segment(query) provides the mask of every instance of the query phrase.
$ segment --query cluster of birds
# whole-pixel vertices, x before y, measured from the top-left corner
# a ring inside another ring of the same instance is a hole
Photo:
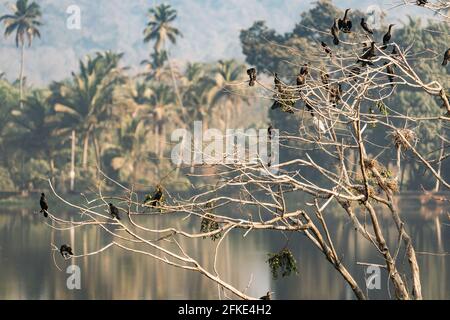
[[[284,85],[276,72],[274,75],[274,83],[276,92],[274,96],[274,102],[271,109],[280,109],[285,112],[290,113],[294,113],[295,98],[292,94],[293,90]],[[351,9],[346,9],[343,17],[334,19],[333,25],[331,27],[331,33],[334,45],[340,45],[340,40],[339,38],[340,32],[347,33],[352,33],[353,24],[349,17],[349,13]],[[363,67],[368,66],[374,66],[372,61],[376,56],[376,42],[372,40],[369,47],[364,43],[363,54],[356,60],[356,65],[351,69],[351,73],[355,76],[359,75],[361,71],[359,64]],[[336,83],[330,84],[330,75],[322,70],[320,76],[322,82],[329,93],[329,102],[334,106],[341,101],[342,93],[342,88],[340,83]],[[309,63],[302,65],[300,71],[296,79],[296,85],[301,89],[306,83],[306,79],[309,74]],[[394,87],[395,74],[394,65],[385,61],[384,65],[389,83]],[[386,50],[392,38],[392,29],[396,24],[390,24],[387,31],[383,36],[381,50]],[[314,110],[309,102],[305,100],[305,106],[315,121],[320,131],[323,131],[323,124],[315,117]],[[257,80],[257,71],[254,67],[247,70],[249,78],[249,86],[254,86]],[[361,17],[360,26],[367,34],[373,35],[374,31],[369,26],[365,19]],[[327,55],[333,56],[333,52],[326,42],[321,41],[321,46]],[[450,60],[450,48],[445,51],[442,66],[446,66]],[[391,55],[395,56],[399,54],[396,45],[393,45]],[[423,6],[427,4],[428,0],[417,0],[418,5]]]
[[[147,194],[143,204],[149,206],[153,207],[161,206],[163,199],[163,190],[161,186],[157,185],[156,189],[153,195]],[[47,218],[49,214],[48,210],[49,208],[48,202],[46,198],[45,193],[41,193],[40,200],[40,208],[41,208],[40,212]],[[67,259],[74,255],[71,247],[67,244],[63,244],[60,248],[60,253],[64,259]],[[110,214],[113,219],[121,220],[119,213],[119,208],[113,204],[109,202],[109,210]]]

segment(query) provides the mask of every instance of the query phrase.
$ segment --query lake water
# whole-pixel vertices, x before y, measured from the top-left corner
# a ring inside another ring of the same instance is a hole
[[[72,233],[65,231],[55,231],[45,224],[42,216],[33,214],[33,209],[12,209],[2,208],[0,212],[0,299],[215,299],[219,297],[216,284],[194,272],[177,269],[163,264],[149,257],[130,253],[116,247],[97,255],[65,262],[58,253],[54,257],[62,272],[55,265],[50,244],[71,243],[75,253],[95,251],[112,239],[95,228],[79,229]],[[300,234],[288,234],[290,247],[298,262],[299,274],[273,281],[267,262],[267,253],[279,251],[286,243],[286,239],[282,234],[274,232],[250,232],[244,239],[242,231],[235,231],[222,243],[218,263],[220,275],[238,288],[245,288],[253,278],[247,293],[258,297],[270,290],[275,292],[274,299],[354,299],[353,294],[341,277],[317,249],[312,246],[306,237]],[[447,216],[448,207],[419,205],[418,201],[407,199],[402,207],[402,215],[418,252],[442,253],[450,251],[450,222]],[[337,250],[347,267],[361,286],[365,289],[365,268],[355,262],[383,263],[368,243],[357,235],[345,215],[327,214],[326,218]],[[425,299],[450,299],[450,255],[429,255],[419,254],[418,259],[421,268],[422,288]],[[208,239],[191,240],[180,239],[185,248],[203,263],[212,266],[214,243]],[[66,269],[72,262],[81,268],[81,290],[68,290],[66,284]],[[397,233],[387,213],[380,214],[386,238],[392,251],[397,243]],[[387,272],[381,269],[381,289],[367,291],[371,299],[387,299],[392,289],[387,280]],[[174,221],[159,217],[151,217],[153,225],[167,225]],[[407,260],[401,252],[397,258],[401,265],[408,267]],[[199,226],[186,224],[185,228],[191,231],[198,230]],[[65,214],[75,214],[68,210]]]

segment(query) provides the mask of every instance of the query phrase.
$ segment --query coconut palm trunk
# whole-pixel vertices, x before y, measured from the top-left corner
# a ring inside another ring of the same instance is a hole
[[[23,86],[24,72],[24,66],[25,54],[25,50],[24,45],[25,47],[24,41],[22,41],[21,46],[21,57],[20,66],[19,83],[20,89],[19,87],[20,95],[20,103],[19,101],[20,109],[24,108],[23,107],[23,102],[24,96],[23,92],[24,90]]]

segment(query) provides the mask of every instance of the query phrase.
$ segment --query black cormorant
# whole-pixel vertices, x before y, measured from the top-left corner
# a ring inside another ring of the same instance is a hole
[[[339,45],[339,36],[338,38],[339,33],[339,29],[337,25],[338,24],[338,20],[337,17],[334,21],[333,26],[331,28],[331,33],[333,37],[333,42],[335,45]]]
[[[388,75],[388,79],[391,84],[391,86],[394,86],[394,68],[387,62],[385,62],[384,65],[386,65],[386,72]]]
[[[255,68],[251,68],[247,70],[247,73],[249,77],[249,86],[254,86],[256,81],[256,70]]]
[[[383,36],[383,47],[380,49],[384,49],[383,50],[387,48],[387,44],[388,44],[392,36],[391,33],[392,27],[396,24],[390,24],[388,28],[388,29],[387,33]]]
[[[44,214],[44,217],[48,217],[48,204],[44,193],[41,193],[40,201],[40,205],[41,209],[40,212]]]
[[[154,193],[152,197],[150,194],[147,195],[144,203],[153,207],[158,206],[160,205],[163,197],[163,191],[161,186],[159,185],[157,185]]]
[[[369,49],[359,58],[357,62],[362,62],[363,67],[364,66],[368,64],[371,65],[373,65],[373,63],[369,61],[362,61],[365,60],[371,60],[374,56],[375,58],[375,42],[371,42],[371,45]]]
[[[273,292],[268,291],[265,296],[260,297],[260,300],[271,300],[272,298],[272,296]]]
[[[110,213],[112,217],[118,219],[116,220],[120,220],[119,211],[120,210],[111,203],[109,203],[109,205]]]
[[[369,28],[368,24],[367,23],[364,18],[361,18],[361,23],[360,23],[362,28],[368,33],[371,34],[373,34],[373,30]]]
[[[69,245],[63,244],[60,248],[60,252],[62,256],[66,259],[74,255],[72,249]]]
[[[446,66],[448,62],[450,59],[450,48],[446,50],[444,54],[443,63],[442,61],[442,66]]]
[[[329,47],[325,42],[321,41],[321,45],[325,52],[331,56],[332,56],[332,51]]]
[[[338,25],[339,29],[343,31],[345,33],[349,33],[351,32],[352,24],[351,20],[347,18],[348,14],[348,12],[352,9],[346,9],[345,12],[343,19],[339,19],[338,21]]]

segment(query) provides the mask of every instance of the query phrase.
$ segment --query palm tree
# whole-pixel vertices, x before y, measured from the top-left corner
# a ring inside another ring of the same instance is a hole
[[[20,72],[19,76],[20,84],[20,105],[22,108],[23,92],[24,62],[24,53],[25,41],[28,40],[28,46],[31,46],[33,38],[37,36],[40,38],[40,33],[38,28],[42,25],[40,21],[41,15],[40,7],[35,1],[28,5],[28,0],[17,0],[15,5],[12,9],[13,13],[4,15],[0,18],[0,22],[3,21],[5,25],[5,37],[7,37],[14,32],[16,33],[15,39],[16,47],[21,49]]]
[[[105,125],[106,120],[111,118],[111,106],[113,102],[113,97],[116,87],[124,82],[124,78],[122,75],[123,68],[119,68],[119,62],[123,55],[110,52],[99,53],[93,58],[88,56],[86,62],[80,60],[80,67],[79,74],[72,73],[72,77],[71,81],[56,82],[50,85],[52,94],[49,100],[55,106],[55,110],[64,114],[64,120],[67,125],[73,129],[81,131],[83,135],[83,169],[87,168],[89,141],[91,138],[94,145],[97,164],[100,165],[100,156],[101,152],[97,137],[98,129]]]
[[[60,138],[66,136],[68,132],[67,128],[61,127],[59,115],[54,110],[47,100],[49,92],[45,90],[34,90],[23,102],[23,107],[12,111],[12,120],[15,125],[14,130],[10,132],[7,138],[7,143],[11,146],[21,145],[20,150],[26,150],[25,156],[37,159],[43,159],[48,163],[52,180],[55,178],[55,159],[61,152],[65,141]]]
[[[146,125],[144,118],[125,116],[121,121],[120,129],[118,130],[117,139],[117,143],[106,147],[114,154],[111,160],[111,165],[113,169],[119,171],[120,177],[122,181],[131,180],[132,185],[137,182],[143,164],[149,164],[148,157],[153,154],[148,146],[148,136],[150,127]]]
[[[144,42],[146,43],[151,41],[155,41],[154,48],[157,53],[161,52],[161,48],[165,46],[167,40],[174,44],[176,43],[176,38],[182,35],[180,31],[176,28],[171,25],[176,18],[177,17],[177,13],[175,9],[172,9],[170,5],[162,4],[154,8],[149,9],[148,14],[149,12],[150,19],[144,31]]]
[[[182,33],[176,28],[171,25],[177,17],[177,13],[175,9],[172,9],[170,5],[162,4],[148,10],[150,18],[146,28],[143,30],[144,38],[144,43],[154,41],[154,54],[153,56],[154,60],[159,57],[165,52],[165,57],[168,61],[175,92],[179,103],[182,107],[182,99],[177,86],[176,77],[167,49],[167,39],[173,44],[175,44],[178,37],[182,37]]]
[[[150,97],[149,104],[152,109],[153,119],[155,125],[154,132],[156,137],[158,137],[155,147],[156,147],[156,152],[161,159],[163,156],[166,134],[166,124],[168,120],[170,113],[173,112],[173,108],[175,101],[175,97],[172,89],[168,86],[164,84],[159,84],[151,86],[152,93]],[[173,120],[175,120],[175,114]]]

